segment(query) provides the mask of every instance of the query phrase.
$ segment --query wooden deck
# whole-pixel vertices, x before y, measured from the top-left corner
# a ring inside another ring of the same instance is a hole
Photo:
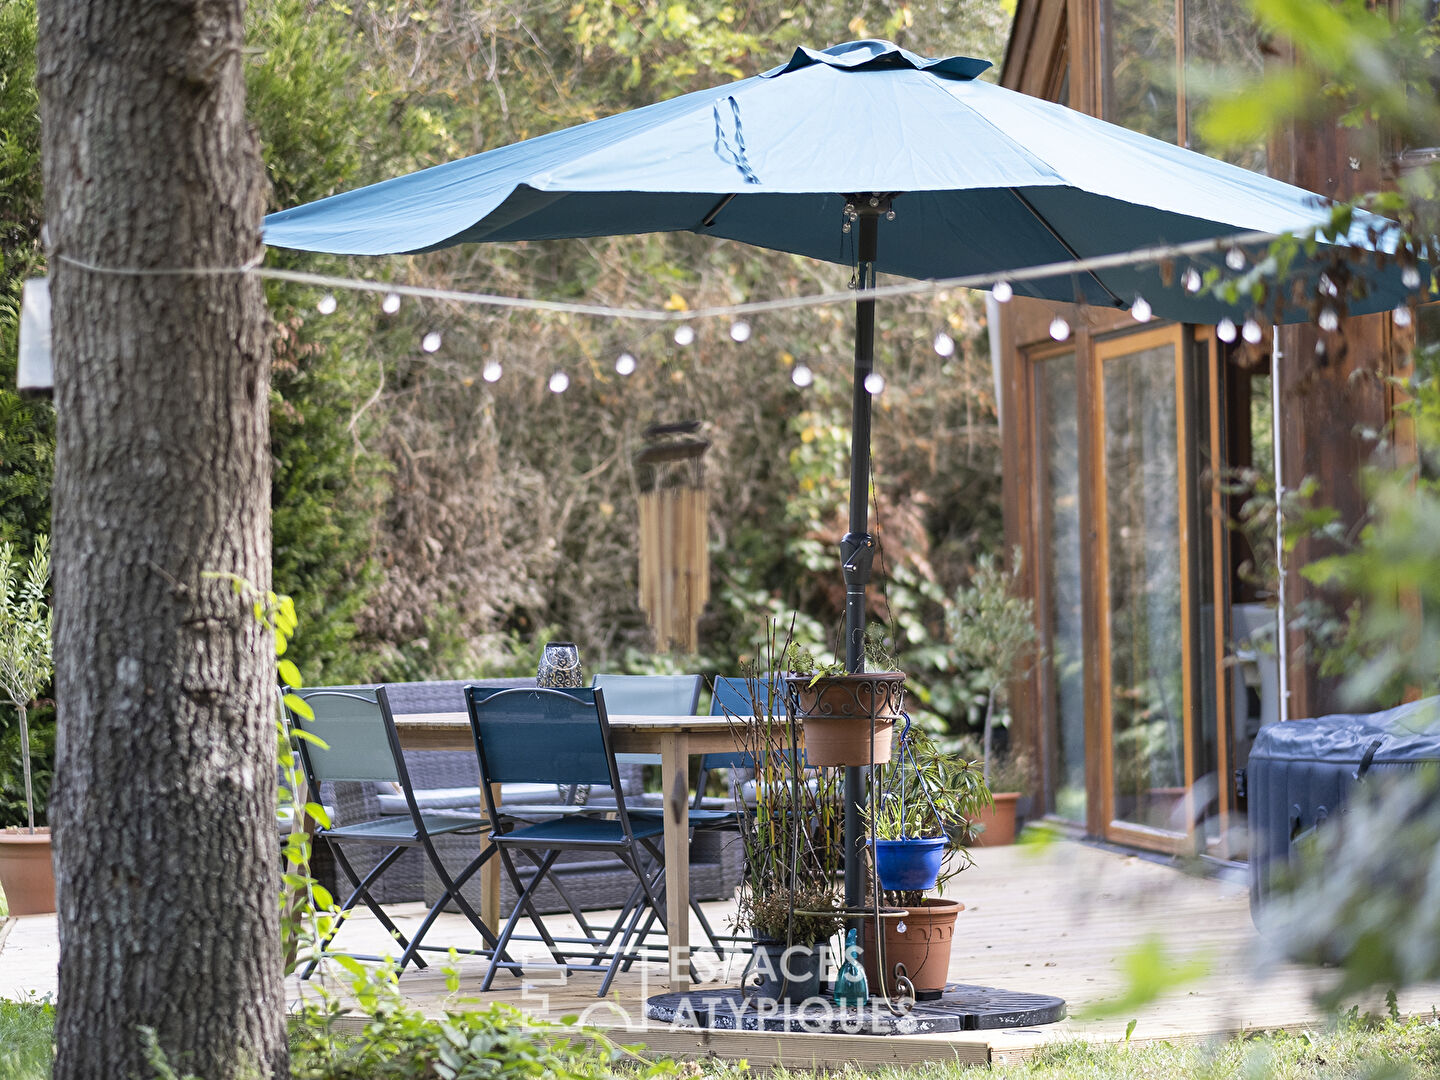
[[[544,1018],[576,1015],[609,1029],[623,1042],[642,1042],[654,1050],[677,1055],[746,1058],[754,1065],[806,1067],[850,1061],[873,1064],[949,1059],[975,1063],[1023,1058],[1049,1041],[1061,1039],[1121,1040],[1129,1019],[1137,1020],[1133,1040],[1190,1040],[1249,1030],[1306,1027],[1324,1019],[1310,997],[1329,977],[1325,972],[1282,967],[1263,973],[1259,965],[1263,949],[1251,925],[1245,881],[1193,876],[1143,857],[1067,842],[1041,850],[1014,848],[977,850],[978,866],[954,878],[948,893],[967,904],[958,921],[951,965],[952,980],[1062,996],[1075,1014],[1122,993],[1126,982],[1120,963],[1125,953],[1153,937],[1175,961],[1206,957],[1211,973],[1138,1010],[1105,1020],[1071,1019],[1043,1028],[946,1036],[786,1035],[690,1031],[645,1025],[644,998],[665,991],[663,964],[642,965],[618,979],[607,1002],[595,998],[599,976],[581,975],[562,983],[537,970],[523,981],[501,973],[491,994],[477,995],[484,962],[462,958],[460,991],[451,997],[437,968],[405,974],[400,985],[407,996],[429,1013],[497,999]],[[55,990],[57,946],[52,916],[13,920],[0,933],[0,997]],[[478,944],[456,918],[448,917],[432,931],[430,941],[461,946]],[[1440,988],[1423,988],[1401,995],[1400,1007],[1407,1014],[1427,1013],[1440,1002]],[[385,942],[375,921],[358,917],[344,940],[361,949]],[[402,929],[419,921],[420,904],[392,908]],[[717,929],[725,924],[730,904],[709,904],[706,911]],[[1379,1011],[1382,1001],[1360,1003]],[[703,954],[696,962],[707,975]]]

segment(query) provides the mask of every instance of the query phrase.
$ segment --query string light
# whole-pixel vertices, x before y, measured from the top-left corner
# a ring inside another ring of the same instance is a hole
[[[1235,341],[1237,336],[1237,327],[1233,320],[1227,317],[1220,320],[1216,327],[1216,333],[1218,338],[1227,343],[1231,343]]]
[[[1231,270],[1237,272],[1241,271],[1245,268],[1246,262],[1246,258],[1244,252],[1237,246],[1229,249],[1226,255],[1225,260],[1227,267]]]
[[[486,363],[482,371],[482,377],[486,382],[493,383],[497,382],[501,377],[503,373],[502,365],[497,361],[493,359]]]
[[[1057,315],[1049,326],[1049,333],[1051,338],[1057,341],[1066,341],[1070,336],[1071,332],[1071,328],[1068,322],[1064,319]]]
[[[1406,266],[1402,272],[1402,284],[1408,289],[1412,291],[1418,289],[1421,283],[1421,276],[1417,267],[1410,266]]]
[[[438,331],[433,330],[424,335],[421,344],[422,349],[428,353],[434,353],[440,349],[442,342],[442,334]]]
[[[955,351],[955,344],[954,339],[947,333],[942,331],[936,334],[933,343],[933,348],[936,354],[942,357],[947,358],[953,355]]]
[[[1334,332],[1338,327],[1338,316],[1336,312],[1333,308],[1326,306],[1319,314],[1317,322],[1321,330],[1328,332]]]
[[[732,340],[738,343],[745,343],[751,336],[751,327],[749,323],[743,320],[737,320],[731,324],[729,334]]]
[[[995,283],[991,290],[991,294],[998,303],[1007,303],[1013,298],[1013,288],[1009,282],[1004,280],[1000,280]]]
[[[399,293],[391,292],[386,294],[382,301],[381,305],[382,311],[386,314],[392,315],[399,311],[401,304],[401,298]]]
[[[876,396],[882,393],[886,386],[886,381],[883,375],[877,372],[871,372],[865,378],[863,382],[864,387],[871,396]]]
[[[687,323],[678,327],[674,333],[673,339],[676,344],[683,347],[693,343],[696,335],[693,327]]]
[[[1193,294],[1197,293],[1201,290],[1203,283],[1201,276],[1195,268],[1192,267],[1187,269],[1183,277],[1182,282],[1184,290],[1188,293]]]
[[[628,352],[622,352],[617,359],[615,363],[615,371],[622,376],[628,376],[634,373],[637,367],[637,362],[635,357]]]
[[[1395,308],[1392,314],[1393,320],[1396,326],[1401,327],[1408,327],[1412,322],[1412,313],[1410,309],[1407,305],[1402,303]]]
[[[1262,339],[1262,329],[1258,321],[1252,317],[1246,319],[1242,329],[1242,335],[1245,341],[1251,344],[1259,344]]]
[[[1144,323],[1151,320],[1153,312],[1150,304],[1141,296],[1137,295],[1131,306],[1130,311],[1132,316],[1137,322]]]
[[[317,310],[320,314],[327,315],[334,313],[337,308],[337,301],[335,296],[332,292],[328,292],[321,297],[316,306]]]
[[[557,371],[550,377],[549,384],[549,389],[556,394],[562,394],[567,390],[570,384],[570,377],[563,371]]]
[[[813,372],[804,362],[795,364],[791,374],[791,380],[797,387],[805,388],[811,385],[813,381]]]

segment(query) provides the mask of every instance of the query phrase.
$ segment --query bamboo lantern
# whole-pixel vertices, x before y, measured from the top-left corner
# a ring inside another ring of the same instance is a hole
[[[693,435],[700,427],[698,420],[678,423],[650,425],[644,432],[647,444],[635,458],[641,481],[639,500],[639,603],[654,631],[657,651],[697,652],[697,621],[709,597],[708,498],[704,483],[703,457],[710,443]]]

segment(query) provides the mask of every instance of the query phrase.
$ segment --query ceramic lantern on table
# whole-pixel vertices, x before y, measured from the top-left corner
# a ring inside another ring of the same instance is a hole
[[[545,645],[537,672],[537,685],[546,688],[563,688],[580,687],[584,685],[584,676],[577,645],[572,642],[550,642]]]

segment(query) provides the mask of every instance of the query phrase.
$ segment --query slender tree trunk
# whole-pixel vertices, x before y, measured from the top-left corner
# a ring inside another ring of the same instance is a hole
[[[982,734],[982,776],[988,787],[990,781],[993,738],[993,712],[995,696],[995,687],[991,686],[988,692]]]
[[[25,705],[18,705],[20,739],[21,737],[21,755],[28,830],[32,835],[35,831],[34,804],[30,758],[27,709]]]
[[[54,308],[57,432],[54,507],[57,758],[51,816],[56,848],[60,949],[56,1079],[121,1080],[148,1075],[140,1029],[150,1027],[172,1067],[213,1080],[280,1073],[285,1062],[278,889],[271,639],[230,586],[201,575],[226,570],[269,586],[268,344],[261,285],[251,274],[122,274],[82,268],[69,259],[104,268],[236,267],[258,256],[263,178],[255,139],[243,120],[242,0],[48,0],[40,5],[39,67]]]

